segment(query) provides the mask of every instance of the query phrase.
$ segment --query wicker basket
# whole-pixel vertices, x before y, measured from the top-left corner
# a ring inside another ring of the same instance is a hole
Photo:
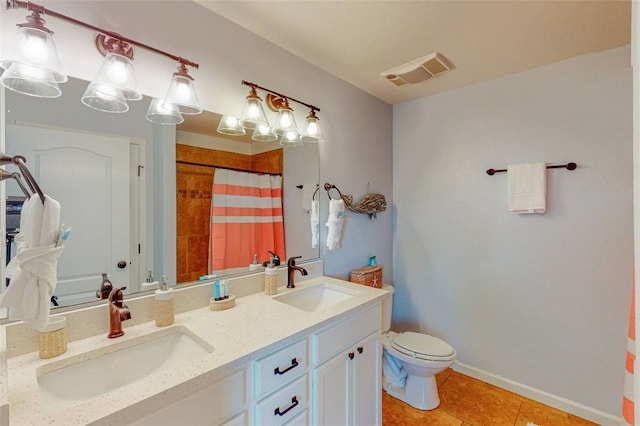
[[[350,281],[356,283],[373,287],[378,288],[382,288],[383,282],[383,270],[382,266],[367,266],[360,269],[350,271]]]
[[[66,317],[52,317],[46,330],[38,333],[38,337],[39,357],[42,359],[48,359],[63,354],[67,349]]]
[[[225,310],[231,308],[235,306],[235,295],[231,294],[230,294],[228,299],[219,300],[217,301],[213,298],[210,299],[210,309],[213,311],[220,311]]]

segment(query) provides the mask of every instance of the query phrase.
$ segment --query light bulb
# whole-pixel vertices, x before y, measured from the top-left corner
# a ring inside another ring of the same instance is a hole
[[[115,82],[120,83],[126,80],[127,76],[126,73],[127,69],[125,64],[118,60],[115,60],[111,65],[108,71],[110,78]]]
[[[178,100],[183,102],[189,100],[191,96],[191,91],[189,90],[189,86],[187,83],[179,81],[176,90],[175,94]]]
[[[37,63],[41,63],[46,61],[48,57],[48,50],[46,44],[46,40],[38,34],[34,34],[34,32],[30,32],[26,37],[25,47],[26,51],[25,53],[31,61]]]
[[[310,122],[308,125],[307,129],[307,133],[312,136],[314,136],[316,135],[318,131],[318,127],[316,123],[314,122]]]
[[[236,117],[232,116],[227,116],[226,120],[225,121],[226,125],[230,127],[234,127],[238,126],[239,121]]]
[[[283,114],[280,121],[280,126],[284,128],[286,128],[290,126],[291,124],[291,120],[288,112],[287,114]]]

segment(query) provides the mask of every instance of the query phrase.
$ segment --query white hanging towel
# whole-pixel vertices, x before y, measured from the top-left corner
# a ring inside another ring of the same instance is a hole
[[[60,230],[59,226],[60,206],[56,200],[46,196],[44,206],[36,193],[24,203],[21,213],[21,232],[16,236],[17,248],[17,253],[7,267],[6,276],[10,278],[10,284],[0,302],[0,306],[9,308],[10,319],[19,319],[31,324],[36,330],[43,330],[48,326],[51,299],[57,283],[57,261],[64,247],[60,244],[56,245]]]
[[[546,209],[546,193],[547,181],[546,164],[543,162],[525,163],[507,165],[508,191],[508,199],[509,211],[514,214],[545,213]]]
[[[313,182],[303,183],[302,194],[302,207],[303,211],[310,212],[309,208],[310,208],[313,197],[315,192],[318,187],[316,183]]]
[[[311,200],[310,216],[311,238],[311,244],[312,248],[318,247],[319,241],[319,200]]]
[[[326,245],[328,250],[333,250],[341,248],[341,241],[343,224],[346,217],[344,201],[341,199],[339,200],[331,199],[329,207],[329,216],[325,225],[328,229]]]

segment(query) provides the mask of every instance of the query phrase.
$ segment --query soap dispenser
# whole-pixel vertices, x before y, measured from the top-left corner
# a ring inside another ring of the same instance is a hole
[[[159,282],[153,279],[153,273],[151,269],[147,269],[147,277],[145,282],[141,283],[141,291],[146,291],[156,289],[160,288],[159,287]]]
[[[156,326],[161,327],[170,325],[174,323],[174,308],[173,289],[169,288],[167,282],[167,277],[163,275],[161,288],[155,292],[155,318]]]
[[[253,256],[253,262],[249,265],[249,269],[250,271],[254,271],[258,270],[262,268],[262,265],[258,263],[258,256],[256,252]]]
[[[279,277],[278,268],[276,268],[274,262],[273,257],[268,265],[265,269],[265,295],[272,295],[277,294],[277,290],[279,286]]]

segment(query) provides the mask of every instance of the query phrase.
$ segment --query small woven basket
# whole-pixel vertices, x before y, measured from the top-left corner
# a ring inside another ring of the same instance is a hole
[[[231,308],[235,306],[235,295],[231,294],[230,294],[228,299],[225,299],[216,301],[215,299],[211,298],[210,301],[210,309],[213,311],[218,311],[225,310]]]
[[[382,266],[367,266],[360,269],[350,271],[350,281],[355,283],[377,288],[382,288],[383,280],[383,270]]]
[[[50,324],[46,331],[40,332],[38,334],[39,357],[42,359],[48,359],[62,354],[67,351],[67,342],[66,321],[66,317],[54,317],[50,319]]]

